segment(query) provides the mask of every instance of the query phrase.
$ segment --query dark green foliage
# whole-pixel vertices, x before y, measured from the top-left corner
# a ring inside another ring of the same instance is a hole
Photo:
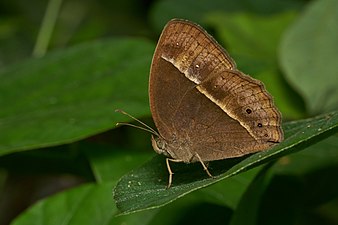
[[[338,170],[338,100],[338,66],[338,2],[334,0],[303,1],[299,0],[245,0],[241,1],[219,0],[215,1],[173,0],[145,1],[128,0],[122,1],[89,1],[63,1],[57,14],[56,23],[50,39],[45,35],[48,44],[47,53],[41,58],[30,56],[42,23],[47,3],[15,1],[3,1],[0,6],[0,146],[0,224],[82,224],[169,224],[295,224],[338,224],[338,183],[336,177]],[[215,178],[209,178],[198,163],[192,164],[173,163],[174,176],[173,187],[166,189],[168,174],[163,156],[156,155],[150,145],[150,134],[128,127],[116,127],[115,123],[131,120],[113,111],[120,108],[152,126],[147,90],[150,64],[157,38],[164,24],[173,17],[189,19],[202,25],[227,49],[236,62],[240,70],[263,81],[282,113],[285,141],[267,151],[240,158],[211,162],[208,167]]]

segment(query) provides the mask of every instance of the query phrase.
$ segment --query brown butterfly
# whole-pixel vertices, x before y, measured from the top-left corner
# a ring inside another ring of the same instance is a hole
[[[224,49],[200,26],[185,20],[175,19],[168,22],[162,32],[153,57],[150,74],[149,89],[150,107],[153,119],[158,130],[152,138],[153,147],[155,151],[168,157],[166,161],[169,173],[169,179],[168,188],[172,183],[172,172],[170,168],[169,161],[190,163],[199,161],[210,177],[211,176],[204,162],[242,156],[251,153],[268,149],[275,144],[283,140],[283,132],[281,126],[281,115],[274,104],[271,96],[266,90],[263,83],[237,70],[235,63]]]

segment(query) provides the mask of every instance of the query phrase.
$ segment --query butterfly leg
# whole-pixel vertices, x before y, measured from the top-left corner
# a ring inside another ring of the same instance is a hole
[[[207,167],[202,160],[198,153],[195,153],[196,156],[199,160],[202,165],[204,170],[205,170],[209,177],[213,178],[213,177],[210,172],[209,172]]]
[[[182,160],[176,159],[166,158],[166,163],[169,174],[169,180],[167,188],[171,188],[170,187],[172,183],[172,175],[174,174],[171,169],[170,166],[169,161],[176,162],[182,162]]]

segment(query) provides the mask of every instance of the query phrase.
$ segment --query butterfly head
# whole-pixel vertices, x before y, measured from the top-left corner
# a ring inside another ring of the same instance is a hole
[[[168,152],[167,151],[167,142],[161,137],[156,137],[153,135],[151,137],[152,145],[153,149],[159,154],[162,154],[166,156],[170,156]]]

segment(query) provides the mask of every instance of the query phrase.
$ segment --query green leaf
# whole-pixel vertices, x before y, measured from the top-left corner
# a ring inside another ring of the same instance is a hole
[[[338,44],[337,46],[338,35],[338,1],[334,0],[319,0],[312,2],[298,20],[288,31],[285,35],[280,47],[280,63],[290,84],[302,95],[305,100],[308,112],[312,114],[317,114],[321,112],[327,112],[338,108],[338,81],[337,77],[338,71],[337,63],[338,59]]]
[[[285,138],[283,142],[269,150],[254,154],[248,157],[244,157],[210,162],[209,168],[211,173],[216,177],[209,179],[198,163],[192,164],[173,164],[171,169],[175,172],[173,185],[170,189],[166,189],[168,175],[165,163],[165,158],[159,155],[140,168],[133,171],[121,178],[114,191],[114,196],[118,209],[124,214],[151,208],[156,208],[169,203],[195,190],[205,187],[254,167],[273,160],[284,155],[301,150],[314,142],[324,138],[336,131],[338,126],[338,111],[308,119],[286,123],[284,126]]]
[[[154,46],[150,42],[140,39],[132,39],[124,38],[88,43],[65,50],[50,54],[44,58],[28,60],[20,64],[14,65],[0,72],[0,103],[1,107],[0,114],[0,155],[17,151],[69,143],[96,134],[114,127],[117,121],[121,120],[122,116],[113,111],[118,108],[122,108],[137,117],[142,115],[149,114],[147,90],[149,67]]]
[[[156,211],[149,211],[138,214],[129,215],[124,217],[114,217],[118,210],[113,203],[112,199],[107,196],[111,196],[111,190],[115,183],[106,182],[108,183],[96,184],[88,184],[63,192],[40,201],[28,209],[12,222],[11,225],[61,225],[77,225],[112,224],[147,225],[156,213]],[[141,215],[142,220],[139,219]]]
[[[107,199],[108,192],[111,192],[111,187],[114,185],[110,183],[106,183],[101,185],[84,185],[78,188],[75,188],[48,198],[37,203],[13,222],[12,225],[19,225],[23,224],[27,225],[32,224],[36,225],[41,224],[103,224],[112,217],[115,211],[111,199]],[[97,205],[92,203],[97,202]],[[56,210],[59,213],[55,213]]]
[[[227,224],[226,221],[229,221],[234,209],[249,185],[261,168],[257,167],[256,169],[250,170],[228,179],[223,182],[220,182],[207,188],[199,190],[179,199],[178,200],[159,209],[150,224],[155,225],[159,224],[163,225],[182,224],[219,224],[220,220],[223,224]],[[125,216],[136,215],[134,214],[130,214]],[[200,215],[197,218],[196,215]]]

